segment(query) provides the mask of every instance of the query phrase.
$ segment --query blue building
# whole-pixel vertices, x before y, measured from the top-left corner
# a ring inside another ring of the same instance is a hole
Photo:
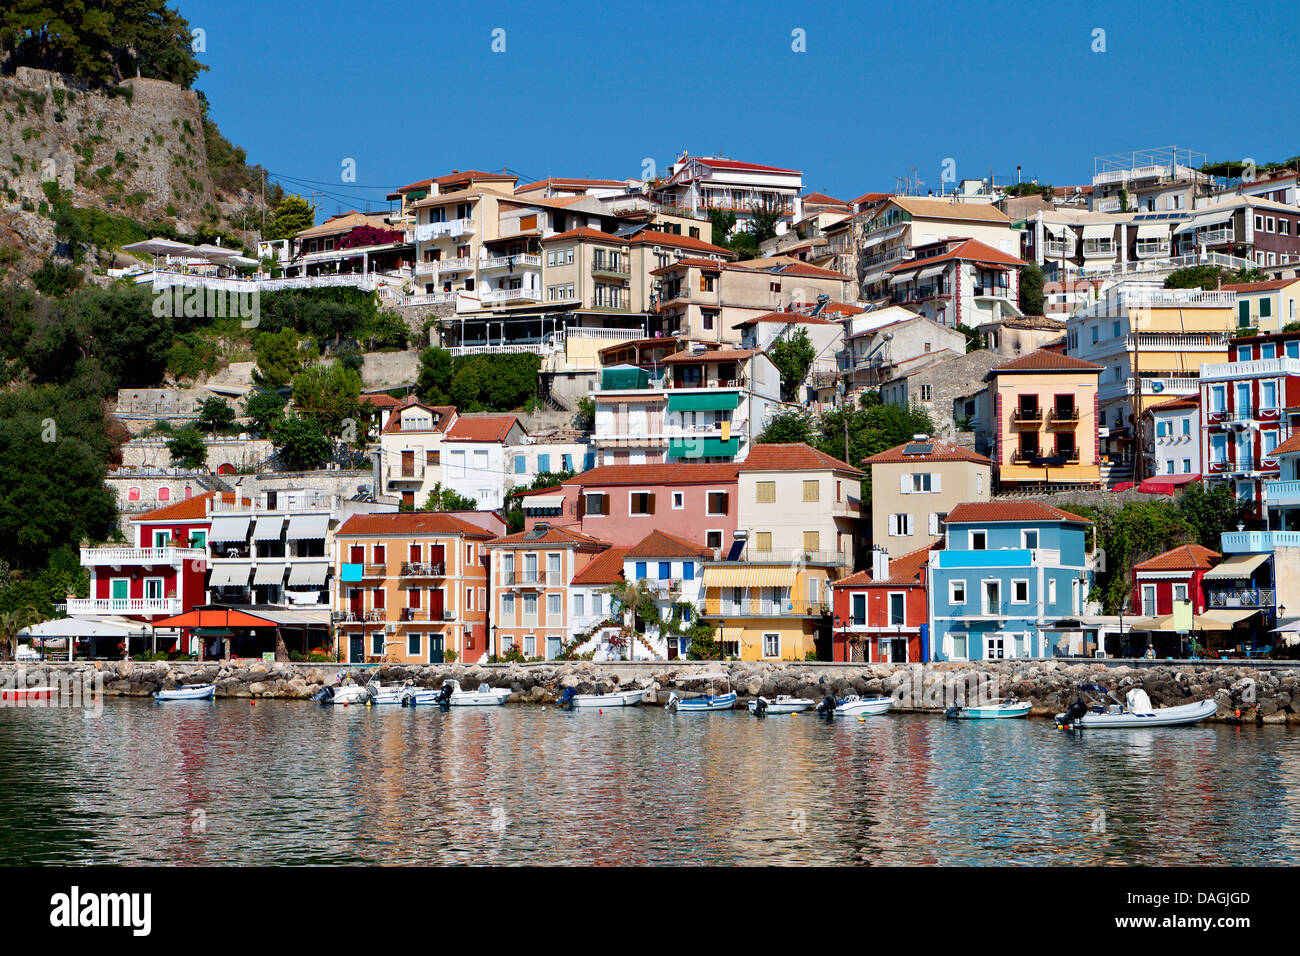
[[[958,504],[944,520],[945,538],[942,549],[931,552],[928,601],[932,635],[932,660],[953,661],[1088,655],[1080,618],[1094,576],[1086,549],[1088,520],[1037,501],[991,501]]]

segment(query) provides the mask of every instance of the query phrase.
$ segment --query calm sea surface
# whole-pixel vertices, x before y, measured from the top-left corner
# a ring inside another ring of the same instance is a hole
[[[154,863],[399,864],[618,864],[667,863],[752,864],[1300,864],[1300,733],[1282,728],[1202,727],[1062,734],[1045,721],[950,722],[938,717],[894,715],[828,724],[811,716],[752,718],[748,713],[673,715],[656,708],[570,713],[530,706],[467,709],[335,708],[281,701],[168,702],[109,699],[100,718],[86,719],[78,709],[0,709],[0,864]]]

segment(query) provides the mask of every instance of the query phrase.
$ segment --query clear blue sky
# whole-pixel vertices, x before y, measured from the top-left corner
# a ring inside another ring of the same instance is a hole
[[[1177,144],[1222,159],[1278,160],[1300,154],[1300,120],[1288,89],[1300,38],[1294,6],[1287,3],[838,3],[707,2],[702,4],[599,2],[469,4],[322,0],[308,4],[227,0],[177,0],[173,5],[206,35],[205,72],[197,79],[223,132],[274,174],[320,183],[322,213],[381,203],[390,188],[457,169],[510,169],[528,179],[548,176],[639,177],[647,156],[662,167],[683,149],[802,169],[806,188],[846,198],[887,189],[912,170],[936,193],[944,159],[952,158],[959,178],[1024,176],[1060,184],[1088,182],[1095,155]],[[341,180],[344,159],[356,160],[355,186]],[[496,28],[505,30],[505,53],[491,51]],[[795,29],[804,30],[806,53],[792,51]],[[1093,52],[1095,30],[1104,30],[1105,52]],[[283,181],[294,192],[313,188]]]

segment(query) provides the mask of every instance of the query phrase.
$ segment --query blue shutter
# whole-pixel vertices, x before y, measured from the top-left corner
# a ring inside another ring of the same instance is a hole
[[[589,470],[595,467],[595,453],[588,451],[584,457],[584,470]]]
[[[671,578],[671,562],[659,562],[659,577],[661,580]]]
[[[549,461],[549,454],[539,454],[538,459],[538,469],[539,473],[544,472],[550,472]]]
[[[637,580],[644,580],[647,576],[647,566],[646,562],[637,562],[635,566],[635,575]]]
[[[516,455],[514,459],[515,474],[522,474],[526,473],[526,457],[523,455]]]
[[[693,562],[688,561],[683,563],[683,579],[687,581],[693,581],[695,578],[695,566]]]

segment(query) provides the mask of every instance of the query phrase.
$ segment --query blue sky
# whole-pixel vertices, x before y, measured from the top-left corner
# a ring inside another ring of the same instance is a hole
[[[848,198],[870,191],[888,191],[915,166],[917,177],[936,192],[945,159],[960,177],[1034,178],[1060,185],[1089,181],[1095,155],[1177,144],[1222,159],[1277,160],[1300,154],[1300,123],[1287,91],[1300,32],[1293,7],[1284,3],[826,3],[712,2],[701,4],[600,2],[457,4],[394,2],[251,3],[246,0],[179,0],[173,4],[205,37],[207,70],[198,81],[223,132],[296,192],[321,189],[320,211],[383,206],[383,194],[398,185],[457,169],[509,169],[527,179],[549,176],[639,177],[647,157],[662,168],[683,149],[803,170],[805,187]],[[355,183],[342,181],[344,160],[355,160]],[[493,30],[504,30],[505,52],[492,52]],[[806,52],[794,52],[794,30],[802,30]]]

